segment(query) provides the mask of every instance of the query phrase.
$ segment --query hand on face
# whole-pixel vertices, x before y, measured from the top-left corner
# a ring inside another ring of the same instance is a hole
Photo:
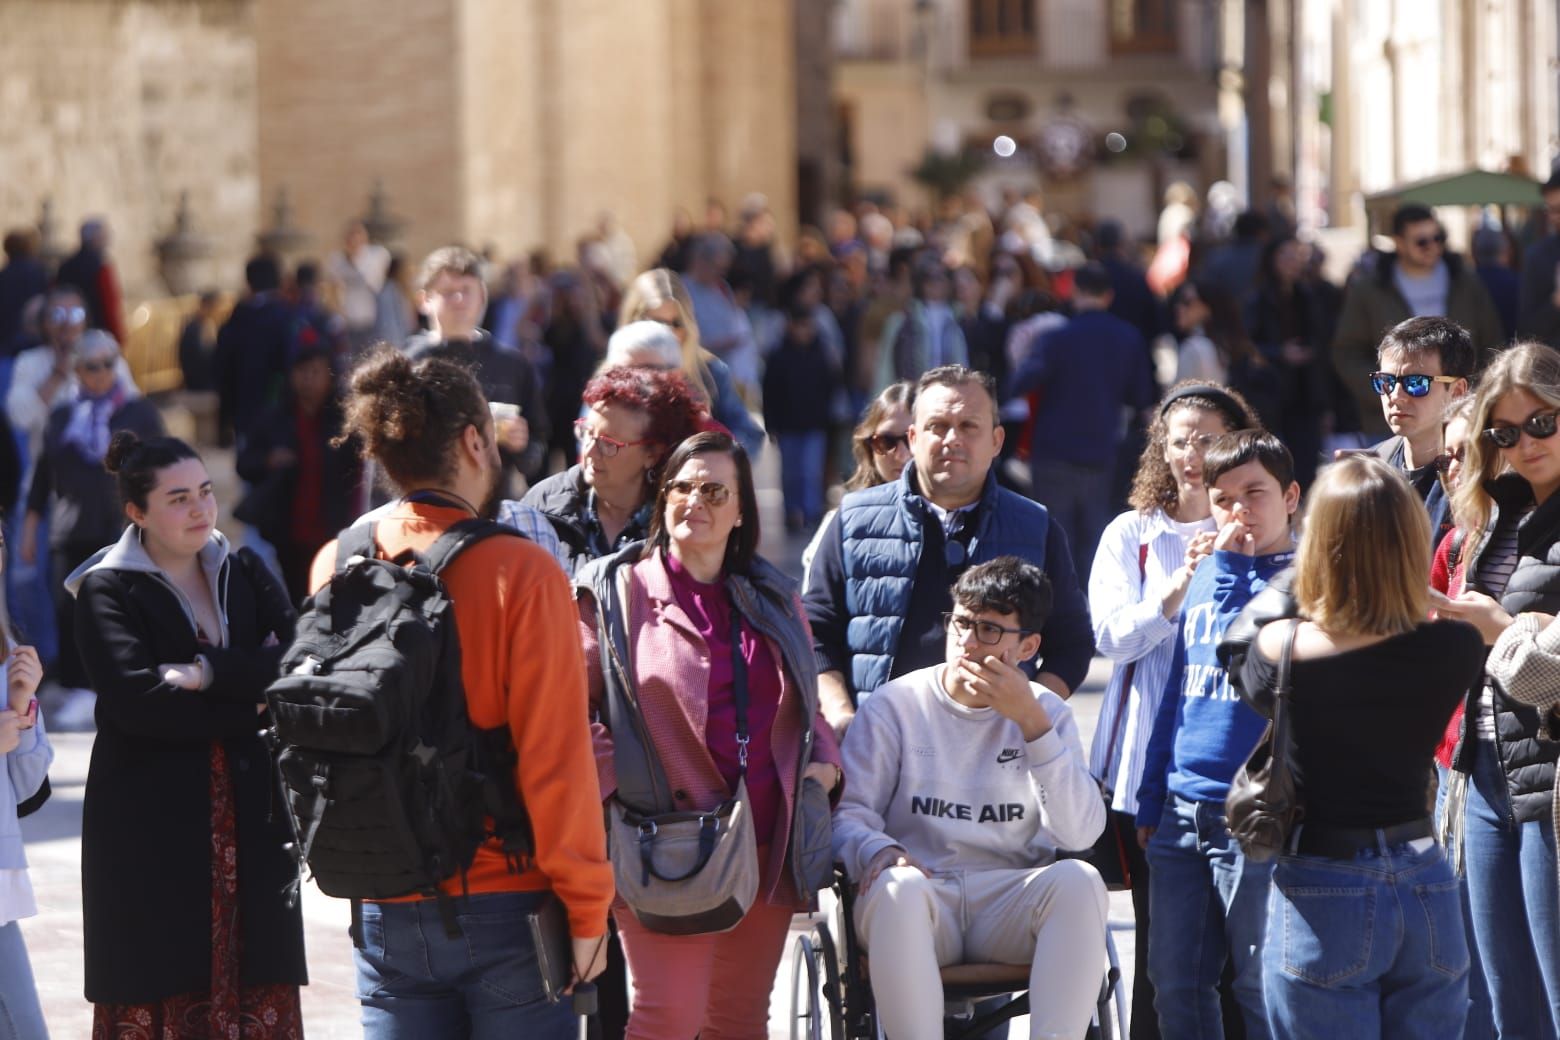
[[[991,707],[1000,714],[1024,727],[1026,739],[1032,740],[1052,728],[1049,716],[1036,698],[1027,676],[1004,656],[987,655],[974,657],[961,656],[954,664],[955,678],[970,699],[972,707]],[[1038,730],[1031,737],[1030,729]]]

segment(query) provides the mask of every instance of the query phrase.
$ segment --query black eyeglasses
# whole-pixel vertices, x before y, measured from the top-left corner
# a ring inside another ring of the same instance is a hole
[[[1434,458],[1433,463],[1437,471],[1443,474],[1448,473],[1453,463],[1461,464],[1465,458],[1465,448],[1459,448],[1454,451],[1448,450]]]
[[[1008,634],[1023,636],[1027,634],[1027,629],[1003,627],[993,622],[945,611],[942,615],[944,627],[962,640],[973,630],[979,643],[985,645],[996,645]]]
[[[1432,245],[1443,246],[1447,243],[1447,236],[1444,231],[1431,236],[1422,236],[1411,240],[1411,244],[1418,248],[1427,248]]]
[[[714,482],[683,480],[673,480],[667,484],[667,500],[680,500],[691,498],[696,492],[709,505],[713,507],[723,506],[730,499],[731,489],[723,484]]]
[[[1518,426],[1497,426],[1483,431],[1485,437],[1497,447],[1504,450],[1515,447],[1519,442],[1521,433],[1525,432],[1534,439],[1548,439],[1557,433],[1557,418],[1560,418],[1560,413],[1549,412],[1531,415]]]
[[[908,436],[902,433],[898,435],[875,434],[867,438],[867,442],[873,452],[878,455],[887,455],[893,452],[896,448],[903,447],[908,448]]]
[[[1421,373],[1396,374],[1384,372],[1373,372],[1370,377],[1371,385],[1375,393],[1381,396],[1390,396],[1401,381],[1405,392],[1411,397],[1424,397],[1430,392],[1431,386],[1435,383],[1455,384],[1460,377],[1442,375],[1434,376]]]
[[[77,367],[81,371],[85,373],[93,373],[115,369],[115,361],[110,359],[104,359],[102,360],[88,361],[80,362]]]

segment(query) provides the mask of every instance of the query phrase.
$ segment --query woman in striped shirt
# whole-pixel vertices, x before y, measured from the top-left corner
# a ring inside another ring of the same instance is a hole
[[[1147,863],[1137,842],[1134,818],[1145,753],[1171,662],[1181,602],[1197,563],[1212,550],[1214,532],[1207,492],[1202,481],[1202,453],[1217,437],[1234,430],[1261,426],[1241,394],[1219,384],[1187,381],[1175,385],[1161,402],[1136,473],[1130,498],[1132,509],[1116,517],[1103,532],[1090,573],[1089,598],[1096,646],[1115,663],[1090,753],[1090,770],[1105,791],[1111,809],[1108,826],[1114,827],[1128,859],[1137,929],[1137,964],[1132,1017],[1132,1040],[1157,1037],[1157,1021],[1146,961],[1149,920]]]

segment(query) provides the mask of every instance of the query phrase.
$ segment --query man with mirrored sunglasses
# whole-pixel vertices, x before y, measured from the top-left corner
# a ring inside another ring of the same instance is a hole
[[[1379,332],[1415,317],[1445,317],[1466,329],[1476,350],[1483,351],[1505,344],[1506,336],[1497,311],[1476,272],[1457,255],[1447,251],[1445,233],[1431,208],[1416,204],[1404,204],[1394,214],[1391,225],[1395,252],[1370,254],[1364,268],[1349,281],[1333,342],[1334,359],[1345,382],[1358,398],[1364,432],[1374,440],[1389,431],[1375,416],[1385,415],[1370,377],[1380,366],[1376,355]]]
[[[1450,403],[1467,392],[1477,369],[1477,354],[1468,332],[1454,322],[1442,317],[1418,317],[1398,323],[1382,339],[1377,349],[1377,370],[1369,375],[1369,385],[1380,401],[1380,410],[1392,434],[1373,448],[1377,455],[1404,474],[1423,500],[1431,520],[1432,550],[1451,525],[1449,505],[1437,461],[1443,452],[1444,415]]]

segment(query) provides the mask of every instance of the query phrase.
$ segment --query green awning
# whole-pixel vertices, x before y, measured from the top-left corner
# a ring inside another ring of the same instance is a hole
[[[1539,182],[1529,178],[1481,170],[1468,171],[1435,177],[1400,186],[1367,196],[1367,204],[1393,204],[1416,203],[1428,206],[1461,206],[1494,205],[1539,206],[1542,202]]]

